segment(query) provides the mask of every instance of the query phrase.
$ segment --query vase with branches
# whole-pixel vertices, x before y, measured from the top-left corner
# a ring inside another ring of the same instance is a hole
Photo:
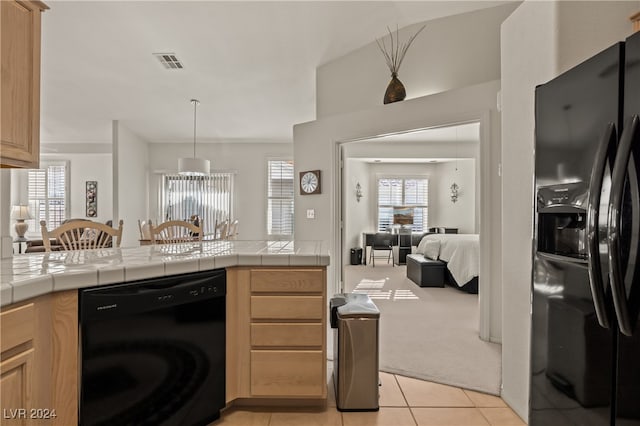
[[[383,103],[386,104],[404,100],[406,96],[406,91],[403,84],[398,78],[398,73],[407,51],[419,33],[423,31],[426,25],[423,25],[418,31],[409,38],[409,40],[401,44],[399,38],[399,30],[396,28],[395,34],[387,27],[389,35],[389,43],[388,46],[384,39],[376,39],[377,44],[385,59],[387,65],[391,73],[391,80],[387,88],[384,96]]]

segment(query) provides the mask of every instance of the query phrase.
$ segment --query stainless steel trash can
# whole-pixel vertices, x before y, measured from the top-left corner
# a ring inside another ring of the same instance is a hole
[[[337,406],[339,411],[379,411],[379,324],[380,312],[368,295],[355,293],[336,294],[330,301],[331,317],[331,325],[334,330],[334,366],[333,375]]]

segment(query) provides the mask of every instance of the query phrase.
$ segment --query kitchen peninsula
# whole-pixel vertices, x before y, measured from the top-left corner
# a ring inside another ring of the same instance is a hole
[[[283,404],[302,399],[311,404],[326,400],[326,267],[329,263],[328,252],[319,241],[213,241],[199,244],[160,245],[129,248],[27,254],[2,261],[0,279],[2,375],[2,392],[12,398],[3,397],[2,410],[21,408],[55,410],[56,417],[42,420],[31,418],[49,424],[77,424],[79,370],[78,289],[225,268],[226,275],[226,402],[263,403],[267,400]]]

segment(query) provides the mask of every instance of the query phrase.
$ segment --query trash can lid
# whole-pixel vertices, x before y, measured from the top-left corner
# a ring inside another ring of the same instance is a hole
[[[338,318],[380,318],[380,311],[367,294],[357,293],[348,293],[344,295],[346,302],[344,305],[337,307]]]

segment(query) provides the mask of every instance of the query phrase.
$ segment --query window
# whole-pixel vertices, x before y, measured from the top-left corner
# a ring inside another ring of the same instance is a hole
[[[428,179],[424,178],[378,178],[378,231],[385,231],[394,224],[394,207],[397,212],[399,207],[411,208],[413,215],[413,223],[411,226],[412,232],[425,232],[428,228]]]
[[[267,212],[267,232],[269,236],[292,236],[294,224],[294,176],[293,161],[287,160],[268,160],[268,179],[267,197],[268,201]]]
[[[45,220],[48,229],[53,229],[59,226],[67,217],[68,204],[67,200],[68,166],[67,162],[46,163],[42,163],[43,169],[28,170],[28,202],[31,214],[34,218],[26,222],[29,224],[29,234],[34,235],[40,235],[40,221]]]
[[[216,224],[233,218],[233,203],[234,175],[230,173],[213,173],[203,176],[187,176],[176,174],[163,174],[160,198],[160,209],[164,221],[173,220],[189,220],[193,214],[201,217],[204,234],[209,235],[214,233]]]

